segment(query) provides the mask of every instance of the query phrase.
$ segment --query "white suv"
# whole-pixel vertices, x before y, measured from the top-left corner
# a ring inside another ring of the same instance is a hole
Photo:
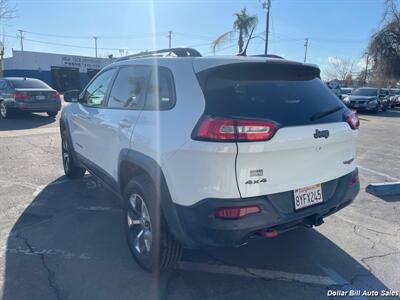
[[[322,224],[323,218],[350,204],[359,191],[358,172],[354,161],[359,122],[356,114],[348,109],[340,101],[319,78],[320,71],[316,66],[266,57],[201,57],[194,49],[170,49],[163,55],[161,51],[132,56],[105,67],[78,96],[77,90],[64,94],[65,101],[76,102],[64,108],[60,123],[64,169],[67,177],[81,178],[87,170],[100,179],[124,201],[124,222],[129,245],[136,260],[145,269],[153,271],[168,267],[179,259],[182,247],[221,246],[238,246],[255,237],[272,237],[299,226],[311,227]]]

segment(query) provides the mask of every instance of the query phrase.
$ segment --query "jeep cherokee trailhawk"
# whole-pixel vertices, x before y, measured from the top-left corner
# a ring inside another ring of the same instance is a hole
[[[167,51],[155,51],[127,57],[108,66],[98,73],[81,93],[70,91],[64,94],[65,101],[76,102],[64,108],[60,123],[61,131],[63,164],[66,175],[72,178],[81,178],[87,170],[100,179],[113,191],[123,199],[125,229],[129,246],[137,262],[145,269],[153,271],[168,267],[179,259],[182,247],[221,246],[238,246],[255,237],[273,237],[282,232],[301,226],[311,227],[322,224],[323,218],[350,204],[359,191],[358,172],[354,161],[359,122],[356,113],[348,109],[320,80],[320,71],[316,66],[270,57],[202,57],[194,49],[171,49]]]

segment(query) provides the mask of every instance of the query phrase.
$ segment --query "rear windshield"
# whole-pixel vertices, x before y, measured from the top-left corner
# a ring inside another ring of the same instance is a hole
[[[363,89],[358,89],[354,91],[353,91],[352,95],[361,96],[377,96],[378,92],[378,89],[366,88],[361,88]]]
[[[204,93],[206,101],[205,114],[222,116],[267,119],[272,120],[283,126],[295,126],[331,122],[343,122],[343,113],[347,110],[339,99],[319,78],[319,72],[317,68],[299,65],[255,63],[240,63],[213,68],[199,73],[198,77]],[[329,111],[333,111],[326,115],[322,114]],[[315,118],[316,114],[321,117]]]
[[[29,79],[11,79],[13,80],[9,80],[9,81],[14,88],[38,88],[49,89],[49,86],[43,82],[39,80]]]

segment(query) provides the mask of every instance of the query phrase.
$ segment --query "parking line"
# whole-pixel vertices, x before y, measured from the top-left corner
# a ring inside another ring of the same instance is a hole
[[[249,268],[214,264],[210,264],[198,263],[186,261],[180,261],[178,267],[180,270],[202,272],[220,274],[240,276],[257,278],[261,278],[271,280],[271,279],[287,281],[294,281],[304,283],[320,285],[327,286],[334,285],[337,283],[329,277],[316,275],[293,273],[261,269]]]
[[[377,171],[364,167],[360,165],[358,165],[358,168],[374,174],[382,176],[387,178],[391,180],[398,181],[400,181],[400,179],[395,177],[393,177],[387,174]]]

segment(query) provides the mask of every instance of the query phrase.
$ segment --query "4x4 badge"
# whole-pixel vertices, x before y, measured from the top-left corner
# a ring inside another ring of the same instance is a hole
[[[316,130],[313,136],[314,136],[315,139],[320,138],[328,138],[329,136],[329,130],[321,130],[321,131],[317,129]]]
[[[267,181],[267,179],[265,178],[261,178],[263,179],[255,180],[249,180],[244,183],[246,184],[253,184],[266,183]]]

